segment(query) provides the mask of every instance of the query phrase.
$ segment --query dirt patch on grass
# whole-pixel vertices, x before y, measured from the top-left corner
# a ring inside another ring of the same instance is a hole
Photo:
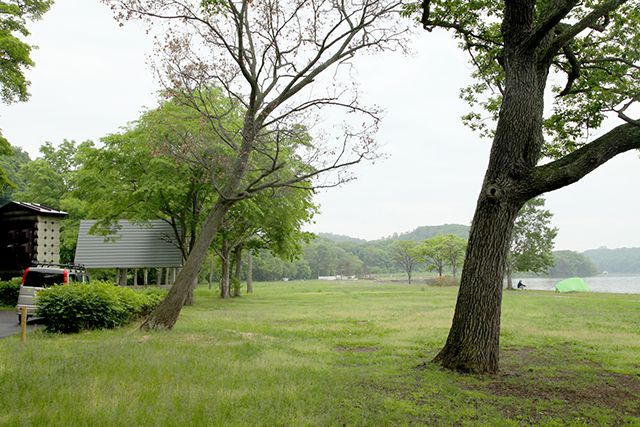
[[[336,352],[345,353],[343,352],[365,353],[369,353],[378,351],[380,349],[377,347],[372,346],[370,347],[363,346],[357,347],[338,346],[334,348]]]
[[[541,415],[580,413],[582,408],[600,408],[611,413],[621,423],[624,416],[640,417],[640,377],[636,375],[625,375],[606,371],[599,365],[576,354],[569,348],[556,348],[551,352],[545,352],[532,348],[508,348],[501,351],[501,371],[477,388],[497,397],[501,402],[500,407],[506,416],[524,415],[530,422],[539,419],[541,414],[536,411],[536,402],[545,402],[546,414]],[[514,398],[505,400],[500,398]]]

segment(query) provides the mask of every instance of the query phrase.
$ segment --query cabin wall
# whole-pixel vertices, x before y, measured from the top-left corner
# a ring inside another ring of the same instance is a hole
[[[56,218],[42,216],[38,216],[36,225],[37,235],[36,260],[40,263],[60,263],[60,220]]]

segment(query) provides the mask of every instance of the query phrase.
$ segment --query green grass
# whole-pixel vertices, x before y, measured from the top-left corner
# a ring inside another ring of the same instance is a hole
[[[506,292],[503,303],[501,372],[494,376],[471,376],[444,371],[428,362],[443,344],[450,324],[457,289],[371,283],[290,282],[257,284],[255,294],[223,302],[205,288],[198,289],[196,306],[185,308],[173,332],[143,333],[133,326],[117,330],[89,332],[73,335],[49,335],[39,331],[30,334],[24,347],[15,336],[0,341],[0,425],[128,426],[165,425],[310,425],[314,426],[479,425],[640,425],[640,295],[572,294],[559,295],[548,292]]]

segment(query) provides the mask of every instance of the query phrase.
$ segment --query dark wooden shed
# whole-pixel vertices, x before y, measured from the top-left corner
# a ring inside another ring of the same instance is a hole
[[[0,207],[0,279],[7,279],[13,277],[20,276],[23,272],[32,262],[49,263],[59,263],[60,241],[60,222],[68,213],[33,203],[12,201]]]

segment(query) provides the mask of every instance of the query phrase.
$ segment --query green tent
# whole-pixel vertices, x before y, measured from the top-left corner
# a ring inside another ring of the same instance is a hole
[[[565,279],[556,284],[555,287],[556,292],[589,292],[590,290],[583,279],[576,277]]]

